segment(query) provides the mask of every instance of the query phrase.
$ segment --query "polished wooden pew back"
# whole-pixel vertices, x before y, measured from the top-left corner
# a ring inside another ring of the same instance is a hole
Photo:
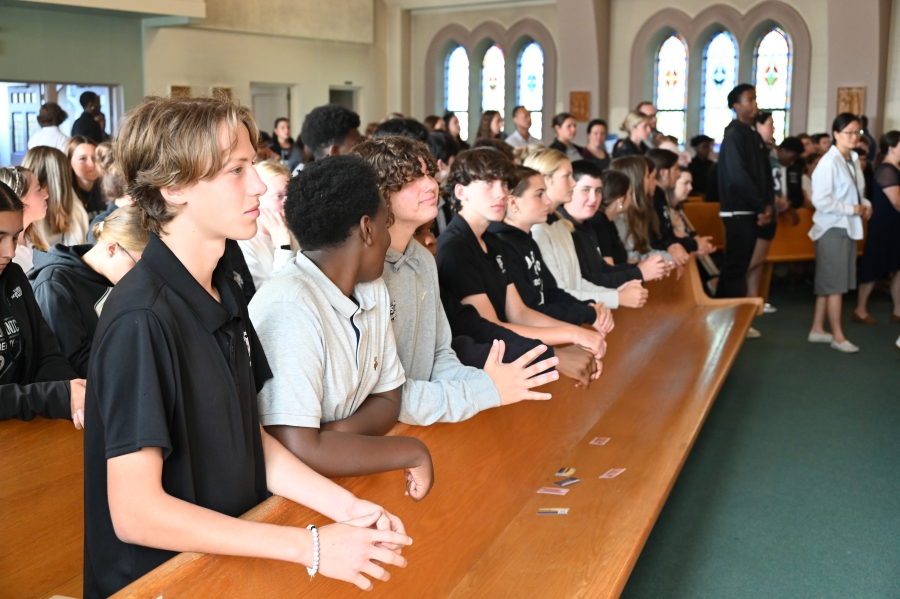
[[[704,296],[695,262],[690,261],[684,279],[650,283],[650,300],[643,310],[618,310],[616,329],[610,334],[604,376],[588,390],[576,389],[568,379],[549,385],[554,397],[550,402],[528,402],[484,412],[465,422],[421,427],[398,425],[392,433],[420,437],[432,451],[437,479],[432,493],[419,504],[406,499],[400,472],[338,481],[361,497],[378,502],[401,517],[416,543],[404,552],[411,564],[404,570],[393,570],[391,582],[376,584],[373,597],[615,597],[619,594],[760,304],[758,300],[714,301]],[[356,587],[319,577],[310,583],[304,567],[277,561],[183,553],[117,594],[117,598],[242,597],[359,597]],[[325,518],[282,498],[274,496],[244,516],[249,519],[288,525],[327,524]],[[551,475],[562,466],[573,466],[582,480],[564,497],[535,494],[539,487],[557,480]],[[536,516],[537,507],[567,507],[572,510],[568,516]],[[599,480],[599,474],[614,466],[628,469],[614,480]],[[588,445],[593,435],[613,438],[605,447]]]

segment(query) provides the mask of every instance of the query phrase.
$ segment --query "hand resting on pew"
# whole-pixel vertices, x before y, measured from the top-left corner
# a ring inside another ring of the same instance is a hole
[[[559,371],[544,372],[558,365],[560,360],[557,356],[529,366],[531,362],[546,351],[546,346],[540,345],[526,353],[516,360],[508,364],[504,364],[505,344],[504,340],[494,340],[487,360],[483,369],[491,378],[495,384],[499,393],[502,405],[509,405],[524,400],[551,400],[551,394],[532,391],[532,389],[559,379]]]
[[[81,431],[84,427],[84,412],[86,379],[74,379],[70,381],[70,387],[71,399],[70,399],[72,419],[76,429]]]
[[[263,524],[235,518],[178,499],[166,493],[162,486],[162,450],[157,447],[145,447],[139,451],[108,459],[108,495],[112,522],[117,536],[125,542],[175,551],[185,551],[277,559],[313,566],[313,547],[311,531],[301,528]],[[399,519],[373,503],[359,500],[348,491],[323,478],[295,459],[271,436],[261,431],[265,458],[268,488],[272,492],[308,506],[339,522],[320,528],[320,571],[323,575],[355,584],[364,590],[372,589],[372,584],[363,574],[383,581],[390,577],[381,565],[405,567],[407,562],[399,553],[399,548],[412,543]]]

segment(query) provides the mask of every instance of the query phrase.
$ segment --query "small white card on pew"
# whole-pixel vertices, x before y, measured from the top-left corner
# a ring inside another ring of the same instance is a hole
[[[537,515],[564,515],[568,514],[569,508],[539,508]]]
[[[590,441],[589,444],[591,445],[602,446],[606,444],[610,441],[610,438],[606,437],[596,437]]]
[[[627,470],[623,468],[620,469],[611,469],[599,477],[601,479],[611,479],[616,477]]]
[[[538,494],[561,495],[559,496],[566,495],[570,490],[566,488],[552,487],[545,486],[540,488],[537,492]]]

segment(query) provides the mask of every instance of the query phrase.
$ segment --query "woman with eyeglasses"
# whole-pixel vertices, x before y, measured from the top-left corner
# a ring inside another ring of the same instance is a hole
[[[833,349],[846,353],[856,353],[860,349],[845,337],[841,325],[842,294],[856,287],[857,240],[863,239],[863,219],[868,219],[872,213],[871,203],[864,196],[864,179],[858,156],[854,151],[860,137],[861,125],[858,117],[849,113],[840,113],[832,124],[834,143],[821,159],[813,175],[813,189],[812,202],[816,209],[809,235],[816,245],[816,268],[814,291],[817,297],[814,318],[808,341],[815,343],[829,343]],[[831,329],[831,334],[824,330],[826,311]]]
[[[45,318],[58,339],[61,350],[80,377],[86,376],[92,341],[103,306],[113,287],[138,261],[148,241],[148,233],[141,223],[141,211],[134,206],[125,206],[114,211],[103,221],[93,226],[94,245],[63,246],[58,244],[46,252],[35,252],[35,266],[29,274],[37,301]]]

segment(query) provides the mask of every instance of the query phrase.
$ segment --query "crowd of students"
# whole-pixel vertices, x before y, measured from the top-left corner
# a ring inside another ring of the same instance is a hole
[[[298,561],[315,572],[370,588],[370,578],[387,580],[386,565],[406,565],[400,550],[412,542],[398,518],[324,478],[404,470],[407,494],[418,502],[435,484],[429,448],[417,438],[386,435],[397,421],[417,425],[462,421],[484,411],[524,400],[551,399],[539,387],[562,376],[587,389],[601,375],[607,335],[615,327],[612,309],[641,309],[649,297],[643,283],[681,272],[692,254],[701,258],[721,297],[741,295],[759,240],[771,239],[771,211],[797,205],[780,203],[773,171],[791,168],[804,152],[786,139],[773,162],[760,133],[770,120],[757,115],[751,86],[739,86],[728,99],[738,117],[727,129],[718,162],[709,164],[712,139],[695,139],[697,165],[690,169],[672,141],[656,135],[652,105],[642,104],[622,123],[627,136],[609,153],[604,120],[589,122],[587,148],[575,145],[575,118],[563,112],[553,122],[557,136],[550,148],[537,145],[529,135],[530,112],[515,108],[516,150],[502,140],[502,119],[486,112],[471,148],[459,142],[459,121],[452,113],[420,122],[396,114],[361,134],[358,114],[333,104],[309,112],[295,141],[287,119],[277,119],[268,142],[245,107],[223,98],[147,98],[124,119],[114,144],[75,134],[62,150],[41,144],[29,149],[22,167],[0,168],[0,287],[6,295],[0,339],[0,419],[70,418],[85,431],[85,598],[110,595],[182,550]],[[862,171],[854,153],[860,119],[841,115],[835,122],[836,145],[827,151],[813,177],[818,262],[815,339],[854,274],[847,243],[861,235],[860,219],[900,207],[900,132],[882,139],[883,162],[873,177],[874,209],[864,198]],[[729,242],[720,274],[710,256],[717,248],[695,232],[681,209],[696,181],[715,173]],[[263,525],[236,519],[271,493],[286,496],[339,522],[318,530]],[[881,225],[879,259],[864,257],[865,285],[891,272],[897,318],[900,264],[884,258],[896,244],[896,223]],[[832,319],[833,343],[841,345],[839,322]]]

